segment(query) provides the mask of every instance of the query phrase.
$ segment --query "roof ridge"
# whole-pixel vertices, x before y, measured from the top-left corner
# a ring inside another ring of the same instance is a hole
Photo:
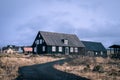
[[[61,32],[63,33],[58,32],[54,32],[42,31],[38,31],[41,33],[42,32],[47,33],[58,34],[69,35],[77,35],[75,34],[65,33]]]
[[[101,43],[101,42],[89,41],[85,41],[81,40],[81,42],[86,42],[97,43]]]

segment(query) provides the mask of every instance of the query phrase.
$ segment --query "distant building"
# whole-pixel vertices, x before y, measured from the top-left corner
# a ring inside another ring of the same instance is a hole
[[[32,46],[33,48],[33,52],[39,54],[47,54],[45,53],[54,54],[60,53],[63,54],[84,54],[85,48],[84,44],[81,42],[77,36],[73,34],[69,34],[59,33],[49,32],[39,31],[34,41]]]
[[[17,52],[19,53],[23,53],[23,47],[22,46],[18,46],[18,51]]]
[[[2,53],[2,48],[0,48],[0,53]]]
[[[96,56],[107,57],[107,51],[103,45],[101,44],[103,43],[98,42],[84,41],[81,42],[85,45],[85,52],[86,50],[85,55],[92,56]]]
[[[110,48],[109,52],[110,50],[110,57],[113,58],[120,59],[120,45],[112,45],[108,48]]]
[[[19,48],[14,45],[9,45],[7,46],[2,48],[2,52],[5,53],[17,53],[18,49]]]
[[[112,45],[108,48],[110,48],[110,52],[111,54],[115,54],[119,53],[120,55],[120,45]]]
[[[32,53],[33,52],[33,48],[30,46],[24,46],[23,49],[23,53]]]

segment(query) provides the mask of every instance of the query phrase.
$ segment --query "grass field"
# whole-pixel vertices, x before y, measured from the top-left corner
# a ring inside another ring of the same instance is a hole
[[[19,75],[18,72],[19,67],[31,65],[38,64],[40,64],[52,61],[58,60],[61,58],[49,56],[47,55],[48,56],[44,55],[29,55],[19,54],[15,53],[17,54],[0,54],[0,80],[13,80]]]
[[[76,75],[88,78],[92,80],[120,80],[120,60],[113,60],[109,58],[105,58],[97,57],[96,58],[92,57],[77,57],[79,56],[75,57],[76,58],[72,59],[68,62],[66,62],[62,65],[56,65],[54,66],[56,69],[70,73],[76,74]]]
[[[120,60],[114,60],[109,58],[93,57],[83,57],[76,55],[66,55],[68,56],[64,55],[29,55],[19,54],[15,53],[17,54],[0,54],[0,80],[13,80],[19,75],[18,72],[19,67],[31,65],[38,64],[40,64],[53,61],[58,60],[65,58],[70,58],[70,61],[66,62],[62,65],[57,64],[53,66],[57,69],[65,72],[72,73],[76,75],[88,78],[92,80],[120,80]]]

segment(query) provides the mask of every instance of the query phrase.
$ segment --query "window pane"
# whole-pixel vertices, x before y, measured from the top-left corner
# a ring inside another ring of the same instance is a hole
[[[44,52],[45,50],[45,46],[44,45],[42,49],[43,49]]]
[[[99,53],[95,52],[97,56],[97,54]]]
[[[36,40],[36,44],[39,44],[39,40]]]
[[[41,37],[39,34],[39,39]]]
[[[52,51],[56,51],[56,47],[54,46],[52,46]]]
[[[34,52],[37,52],[37,48],[35,46],[34,48]]]
[[[59,47],[59,52],[62,52],[62,47]]]
[[[103,52],[101,50],[101,55],[103,55]]]
[[[73,52],[73,47],[71,47],[70,50],[70,52]]]
[[[68,45],[66,44],[68,44],[68,40],[64,40],[64,44]]]
[[[42,39],[40,39],[40,44],[42,44]]]
[[[78,48],[75,48],[75,52],[78,52]]]

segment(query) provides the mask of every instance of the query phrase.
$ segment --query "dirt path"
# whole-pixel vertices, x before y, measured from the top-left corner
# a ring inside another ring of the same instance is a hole
[[[78,76],[77,76],[73,74],[68,73],[60,71],[54,68],[53,65],[57,64],[61,64],[66,61],[69,59],[65,60],[61,60],[50,62],[44,64],[40,64],[31,66],[27,66],[19,68],[19,72],[20,76],[17,76],[19,77],[15,80],[90,80],[82,77]]]

